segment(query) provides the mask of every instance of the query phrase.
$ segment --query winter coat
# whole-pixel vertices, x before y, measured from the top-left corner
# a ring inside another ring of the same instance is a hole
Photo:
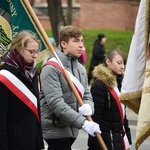
[[[79,128],[80,130],[86,118],[78,113],[78,109],[79,105],[75,97],[66,80],[61,72],[58,68],[51,65],[45,65],[42,70],[40,77],[42,88],[40,95],[41,114],[42,126],[43,135],[44,139],[49,139],[64,138],[71,137],[76,138],[78,134]],[[86,103],[90,104],[93,110],[93,103],[91,95],[88,86],[86,71],[84,67],[78,61],[78,59],[68,54],[69,55],[67,55],[60,51],[57,51],[57,55],[58,55],[64,67],[74,75],[81,83],[85,89],[84,95],[83,98],[83,102]]]
[[[104,46],[99,43],[99,40],[96,40],[94,43],[94,48],[93,49],[91,61],[89,69],[88,77],[89,83],[92,78],[92,72],[95,66],[99,65],[97,64],[102,64],[104,62],[105,58],[105,50]]]
[[[3,150],[40,150],[44,147],[42,135],[41,126],[36,116],[30,108],[26,105],[16,96],[1,82],[0,83],[0,134],[0,149]],[[7,70],[17,77],[20,81],[24,83],[24,84],[35,96],[39,100],[38,84],[37,77],[38,76],[34,76],[32,82],[28,80],[24,74],[18,69],[14,67],[4,64],[1,68],[1,69],[5,69]],[[38,100],[38,102],[38,111],[40,117],[39,102]]]
[[[105,49],[103,44],[102,46],[99,42],[99,40],[97,40],[94,42],[94,46],[92,54],[91,66],[96,66],[100,63],[104,63],[103,62],[105,58]]]
[[[92,115],[93,121],[97,122],[100,126],[102,133],[101,135],[108,149],[109,150],[123,150],[123,137],[122,135],[123,127],[118,106],[113,96],[109,91],[107,87],[112,88],[117,85],[116,77],[105,67],[101,66],[103,65],[98,65],[94,70],[93,74],[96,79],[92,86],[91,87],[91,91],[94,103],[95,112],[93,116]],[[87,150],[101,150],[96,138],[89,136],[88,143],[89,149]],[[128,125],[128,121],[125,115],[124,121],[124,125],[127,136],[130,144],[131,144],[131,140],[130,129]]]

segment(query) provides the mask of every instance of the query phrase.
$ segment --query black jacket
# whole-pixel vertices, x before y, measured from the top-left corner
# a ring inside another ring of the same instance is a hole
[[[41,126],[33,112],[17,97],[1,82],[0,83],[0,134],[0,149],[5,150],[40,150],[44,147],[41,129]],[[37,98],[39,101],[38,84],[37,79],[37,75],[33,77],[33,78],[32,82],[26,78],[22,72],[16,68],[11,66],[6,65],[5,63],[1,68],[5,69],[9,71],[13,74],[27,86],[27,87]],[[39,102],[38,100],[38,102],[38,111],[40,117]]]
[[[97,79],[93,84],[91,87],[91,92],[93,97],[95,112],[93,116],[92,117],[93,121],[97,122],[100,126],[102,133],[101,135],[108,149],[109,150],[123,150],[123,137],[122,135],[123,127],[119,111],[119,109],[115,100],[113,96],[109,91],[107,87],[115,87],[113,86],[117,85],[116,78],[107,68],[102,66],[103,65],[100,65],[96,67],[94,71],[94,75]],[[89,150],[101,150],[96,138],[89,136],[88,142]],[[128,121],[125,114],[124,123],[124,125],[129,142],[131,145],[131,140],[130,129],[128,125]]]
[[[104,46],[99,43],[99,40],[96,40],[94,43],[93,51],[92,54],[91,63],[90,64],[88,77],[89,83],[92,78],[92,72],[95,66],[99,65],[97,64],[102,64],[104,62],[105,58],[105,50]]]

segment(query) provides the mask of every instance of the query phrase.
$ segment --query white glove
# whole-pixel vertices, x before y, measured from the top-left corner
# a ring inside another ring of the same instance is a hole
[[[79,108],[78,110],[81,115],[87,116],[91,116],[92,114],[92,109],[90,105],[88,104],[84,104],[80,107]]]
[[[101,134],[101,132],[100,128],[98,124],[92,121],[87,121],[87,119],[84,123],[83,127],[82,125],[82,130],[87,132],[88,133],[92,136],[95,137],[95,133]]]

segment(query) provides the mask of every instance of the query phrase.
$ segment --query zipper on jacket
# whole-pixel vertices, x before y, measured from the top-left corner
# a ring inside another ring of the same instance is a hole
[[[110,136],[112,148],[112,150],[114,149],[113,141],[113,137],[112,130],[110,130]]]
[[[73,75],[75,76],[73,68],[73,60],[71,58],[71,70]],[[79,105],[77,101],[76,102],[76,106],[77,110],[76,110],[78,113],[78,109]],[[77,71],[79,75],[80,78],[80,76],[79,71],[77,69]],[[81,79],[78,80],[81,82]],[[73,132],[73,131],[72,130],[72,132]]]
[[[73,67],[73,63],[71,58],[71,66],[72,74],[74,75]]]
[[[109,109],[111,106],[110,97],[110,93],[108,91],[108,105]]]

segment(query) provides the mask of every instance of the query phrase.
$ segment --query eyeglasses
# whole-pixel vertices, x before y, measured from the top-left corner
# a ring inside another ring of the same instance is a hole
[[[34,55],[39,53],[40,51],[41,50],[36,50],[24,49],[27,50],[30,54]]]

